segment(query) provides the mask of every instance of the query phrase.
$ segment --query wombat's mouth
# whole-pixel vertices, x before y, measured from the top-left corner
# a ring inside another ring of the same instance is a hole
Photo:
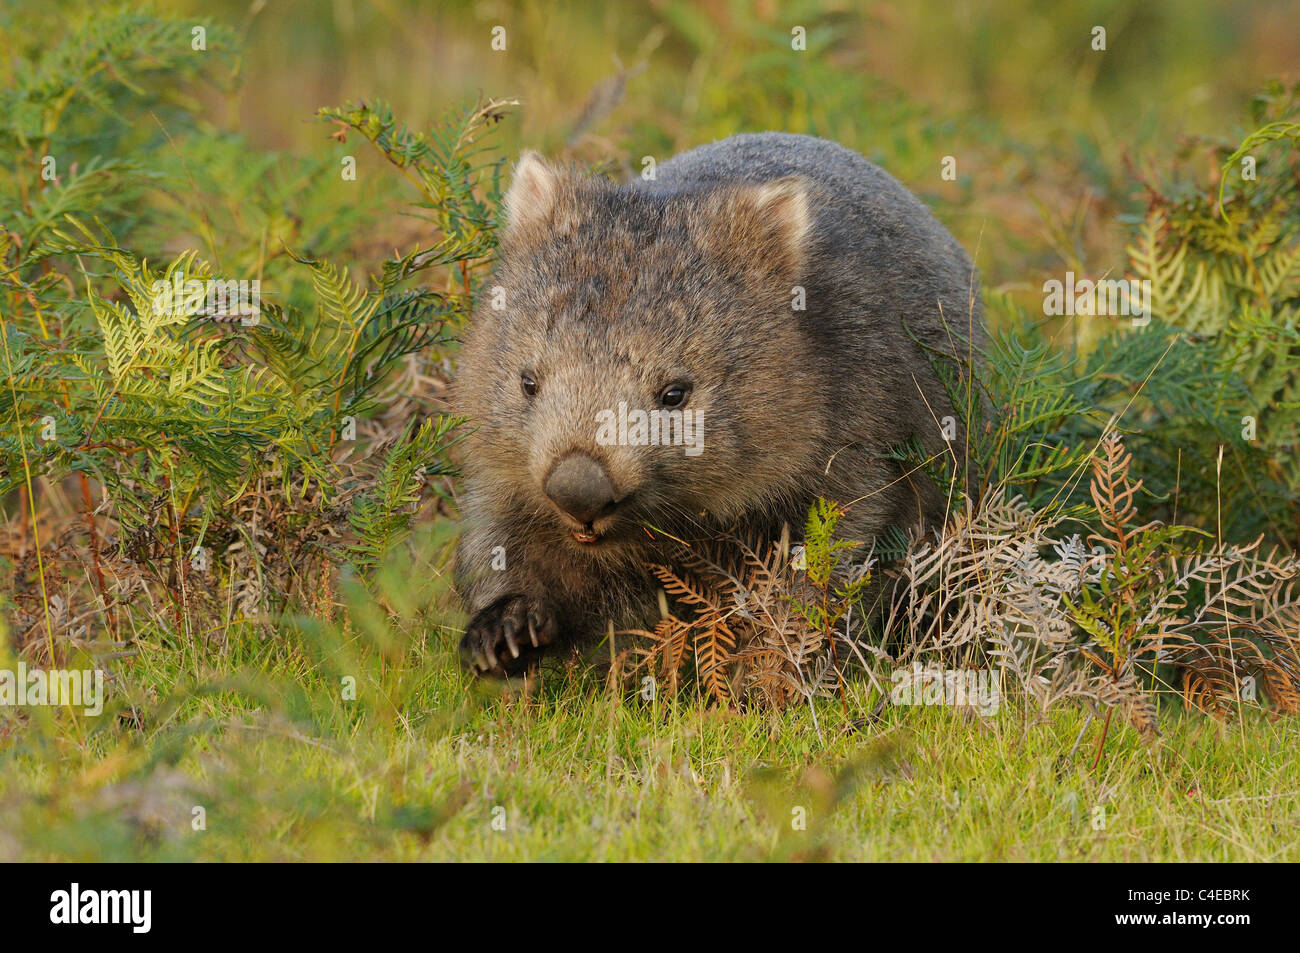
[[[585,549],[593,549],[614,548],[627,541],[633,527],[625,520],[614,517],[606,517],[582,524],[569,520],[565,521],[564,529],[579,547]]]
[[[565,527],[574,541],[584,548],[592,548],[600,546],[611,546],[626,536],[626,527],[619,520],[606,518],[579,525],[570,523]]]
[[[637,520],[621,519],[603,520],[578,526],[570,523],[564,527],[580,549],[594,550],[623,550],[628,547],[636,547],[638,540],[654,541],[655,535]]]
[[[627,518],[627,505],[634,494],[628,494],[622,498],[609,504],[600,512],[583,521],[557,507],[563,528],[581,548],[591,548],[602,546],[612,546],[627,537],[630,527]]]

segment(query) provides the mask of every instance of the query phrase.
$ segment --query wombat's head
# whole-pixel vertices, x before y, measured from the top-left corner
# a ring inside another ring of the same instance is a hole
[[[456,403],[477,428],[469,442],[466,465],[488,496],[515,510],[533,533],[553,533],[557,543],[604,559],[624,556],[659,532],[679,536],[794,497],[800,490],[793,476],[824,433],[824,411],[795,302],[813,234],[809,185],[796,177],[678,194],[624,186],[553,168],[533,154],[524,154],[508,192],[499,271],[487,285],[462,357]]]

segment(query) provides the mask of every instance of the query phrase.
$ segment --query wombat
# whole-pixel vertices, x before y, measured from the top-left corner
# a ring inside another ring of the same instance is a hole
[[[506,196],[499,263],[465,339],[453,401],[476,428],[466,440],[462,538],[457,555],[457,587],[471,615],[460,653],[472,671],[506,677],[526,670],[549,645],[597,640],[607,627],[651,629],[660,616],[658,587],[647,567],[663,547],[731,532],[775,538],[785,524],[799,531],[819,494],[848,507],[839,532],[868,541],[892,524],[904,529],[941,523],[948,499],[931,481],[890,451],[915,439],[929,454],[963,455],[963,433],[935,364],[936,355],[964,374],[983,342],[983,315],[974,268],[957,242],[901,183],[850,149],[809,136],[766,132],[736,136],[685,152],[626,186],[554,167],[532,152],[521,156]]]

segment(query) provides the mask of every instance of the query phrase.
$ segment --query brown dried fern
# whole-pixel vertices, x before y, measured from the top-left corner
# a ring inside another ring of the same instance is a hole
[[[823,661],[828,644],[824,634],[810,627],[795,609],[794,599],[806,590],[791,563],[788,542],[730,537],[683,547],[671,555],[670,562],[651,567],[666,593],[665,616],[653,631],[630,633],[643,637],[640,665],[666,681],[671,692],[676,690],[682,674],[693,661],[696,678],[707,696],[719,704],[755,703],[777,709],[826,691],[829,670]]]
[[[958,513],[939,536],[917,539],[888,572],[897,579],[883,616],[866,627],[844,606],[822,609],[826,587],[816,587],[791,559],[786,542],[730,538],[683,548],[653,570],[666,591],[665,618],[647,637],[641,664],[675,688],[690,666],[704,694],[720,704],[755,704],[778,709],[835,693],[841,680],[834,645],[875,680],[914,664],[998,669],[1000,684],[1043,712],[1072,699],[1106,713],[1096,752],[1099,760],[1112,714],[1118,713],[1146,738],[1157,733],[1159,695],[1167,694],[1216,715],[1228,715],[1242,703],[1266,700],[1276,712],[1300,714],[1300,561],[1292,555],[1259,552],[1259,545],[1197,548],[1186,543],[1190,530],[1139,519],[1142,482],[1131,477],[1132,458],[1118,435],[1110,434],[1099,444],[1089,489],[1097,516],[1087,540],[1066,533],[1064,517],[988,491],[973,510]],[[842,631],[817,625],[820,618],[846,620]]]

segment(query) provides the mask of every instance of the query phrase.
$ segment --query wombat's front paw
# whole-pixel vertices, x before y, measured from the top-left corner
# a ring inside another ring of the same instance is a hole
[[[461,661],[475,674],[485,674],[500,678],[520,674],[539,660],[546,646],[554,640],[556,632],[555,614],[550,604],[545,599],[524,595],[507,595],[488,605],[473,617],[460,644]]]

